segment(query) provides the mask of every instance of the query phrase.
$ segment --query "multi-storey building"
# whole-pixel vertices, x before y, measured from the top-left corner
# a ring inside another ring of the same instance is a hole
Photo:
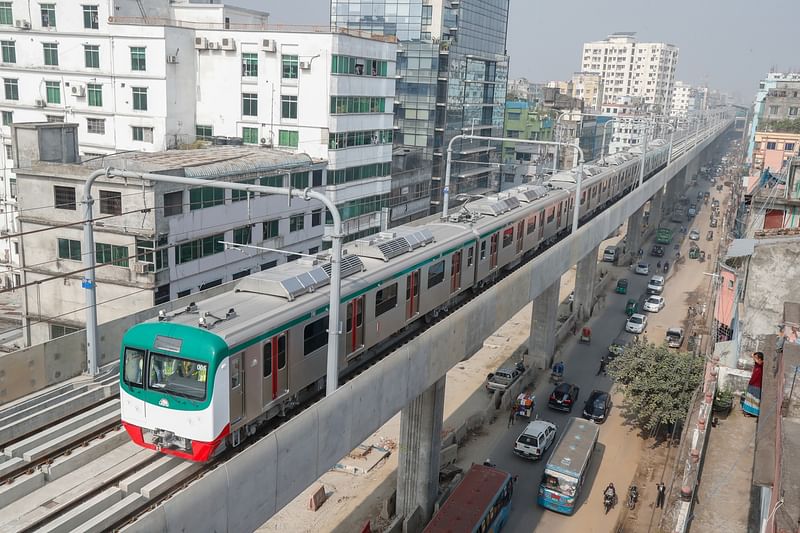
[[[760,81],[759,86],[754,102],[752,116],[750,123],[749,142],[747,156],[747,162],[751,162],[755,146],[755,133],[759,126],[759,122],[763,112],[764,106],[764,102],[770,89],[775,88],[780,81],[791,82],[800,82],[800,73],[784,73],[770,72],[766,77]]]
[[[664,113],[670,109],[670,102],[678,56],[678,47],[665,43],[640,43],[635,40],[635,33],[622,32],[609,35],[605,40],[585,43],[583,47],[581,71],[601,74],[604,86],[603,103],[613,103],[620,96],[639,96],[649,112]]]
[[[800,80],[775,79],[772,87],[767,89],[759,104],[760,114],[752,120],[757,124],[752,137],[753,143],[753,150],[751,154],[751,168],[754,173],[767,168],[775,172],[781,169],[788,160],[800,153]]]
[[[674,118],[685,119],[691,114],[698,110],[698,91],[691,85],[681,81],[676,81],[673,87],[671,102],[671,106],[669,116]]]
[[[395,153],[403,155],[425,147],[431,153],[430,194],[431,210],[440,210],[447,146],[455,135],[473,132],[478,135],[497,136],[502,135],[508,68],[506,45],[509,0],[410,0],[399,2],[392,0],[331,0],[331,25],[333,29],[348,28],[397,37],[399,41],[397,103],[395,110],[397,136]],[[498,183],[496,167],[490,163],[500,158],[488,142],[458,141],[454,144],[450,191],[452,199],[459,193],[480,193],[496,190]],[[410,184],[393,177],[393,193],[393,203],[410,203]],[[404,215],[409,209],[393,208],[392,221],[400,221],[394,211]],[[418,160],[427,164],[427,152],[421,149],[422,155]]]
[[[525,101],[534,107],[542,101],[543,97],[543,89],[546,84],[531,82],[525,78],[519,78],[521,79],[509,80],[508,85],[507,100],[520,101]]]
[[[23,0],[0,1],[0,43],[2,47],[3,89],[0,105],[3,120],[0,133],[8,140],[12,122],[66,121],[78,124],[81,156],[96,157],[120,151],[157,151],[187,145],[202,140],[272,146],[305,153],[330,162],[331,192],[347,217],[346,228],[350,239],[380,230],[382,209],[387,206],[391,185],[391,173],[396,46],[394,37],[364,38],[356,32],[293,31],[267,31],[267,14],[213,3],[164,0],[98,0],[89,4],[74,2],[40,4],[32,16]],[[9,142],[5,141],[3,210],[7,213],[5,231],[16,235],[14,199],[16,192]],[[0,238],[0,259],[18,265],[18,241]]]
[[[585,110],[598,111],[602,106],[604,99],[604,84],[602,76],[598,73],[580,72],[575,72],[572,78],[572,96],[583,100]]]
[[[538,110],[525,101],[507,101],[505,108],[505,128],[503,136],[509,138],[516,138],[527,140],[552,141],[553,135],[553,120],[544,110]],[[502,147],[503,177],[502,182],[503,188],[516,184],[521,184],[521,176],[517,169],[517,163],[528,163],[533,167],[540,169],[547,159],[548,149],[545,145],[538,145],[518,143],[511,141],[504,141]]]
[[[641,99],[637,97],[621,97],[614,103],[603,104],[602,113],[609,116],[613,117],[614,122],[612,127],[613,131],[613,136],[610,142],[608,153],[612,154],[623,149],[641,142],[644,130],[642,121],[645,116]]]

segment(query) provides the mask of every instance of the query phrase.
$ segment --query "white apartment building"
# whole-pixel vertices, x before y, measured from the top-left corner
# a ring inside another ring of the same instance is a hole
[[[301,257],[257,249],[235,249],[222,244],[226,242],[314,255],[320,251],[326,215],[320,203],[294,199],[289,206],[284,195],[249,195],[243,192],[132,179],[100,178],[93,187],[95,228],[96,271],[98,316],[101,323],[221,284]],[[22,264],[23,304],[26,343],[36,344],[85,327],[82,261],[84,253],[82,224],[73,224],[84,219],[81,201],[84,182],[91,172],[104,166],[135,171],[280,186],[326,190],[326,162],[303,153],[256,146],[214,146],[196,149],[121,153],[101,159],[79,160],[77,124],[40,123],[15,125],[13,135],[19,185],[18,198],[22,211],[17,222],[22,230]]]
[[[603,103],[614,103],[617,98],[623,96],[640,96],[650,112],[665,112],[670,109],[670,102],[678,57],[678,47],[665,43],[638,43],[633,32],[620,32],[608,36],[605,40],[585,43],[583,47],[581,66],[581,72],[593,72],[601,75],[604,86]]]
[[[638,144],[642,141],[643,128],[642,122],[645,117],[644,108],[641,98],[625,96],[618,98],[616,102],[603,104],[601,111],[602,115],[612,116],[614,121],[612,127],[613,134],[609,146],[609,154],[615,153],[625,148]]]
[[[79,152],[84,157],[96,157],[121,151],[159,151],[193,143],[197,139],[234,138],[232,142],[279,147],[330,161],[332,196],[342,206],[348,233],[352,238],[379,230],[381,209],[389,192],[396,46],[390,39],[376,40],[359,37],[355,32],[266,32],[268,14],[205,1],[165,0],[94,0],[36,4],[35,8],[20,0],[0,1],[3,92],[0,99],[4,145],[2,203],[6,217],[0,217],[5,235],[17,233],[12,149],[9,143],[12,122],[66,121],[78,124]],[[0,261],[9,269],[2,281],[13,280],[19,261],[17,239],[0,239]]]
[[[698,109],[697,104],[697,90],[687,82],[676,81],[673,87],[670,112],[670,116],[683,119],[687,118],[693,112]]]

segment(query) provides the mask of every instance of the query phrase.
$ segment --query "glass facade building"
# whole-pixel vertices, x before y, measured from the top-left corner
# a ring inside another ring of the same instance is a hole
[[[502,136],[508,69],[506,45],[509,0],[331,0],[331,25],[333,30],[342,27],[367,33],[396,36],[399,41],[395,112],[395,127],[390,222],[397,224],[440,210],[447,146],[453,136],[474,131],[477,135]],[[451,200],[459,193],[483,194],[499,188],[497,165],[501,157],[496,148],[479,141],[457,141],[454,145],[451,179]]]

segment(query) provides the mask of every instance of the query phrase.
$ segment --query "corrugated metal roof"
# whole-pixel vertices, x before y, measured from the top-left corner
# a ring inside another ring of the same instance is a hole
[[[726,259],[731,258],[747,256],[753,256],[755,245],[757,241],[754,239],[736,239],[729,245],[726,256]]]

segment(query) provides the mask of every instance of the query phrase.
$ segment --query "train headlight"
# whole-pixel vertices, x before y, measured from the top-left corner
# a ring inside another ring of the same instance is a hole
[[[161,398],[158,403],[160,407],[161,406],[167,408],[169,407],[169,401],[165,398]]]

